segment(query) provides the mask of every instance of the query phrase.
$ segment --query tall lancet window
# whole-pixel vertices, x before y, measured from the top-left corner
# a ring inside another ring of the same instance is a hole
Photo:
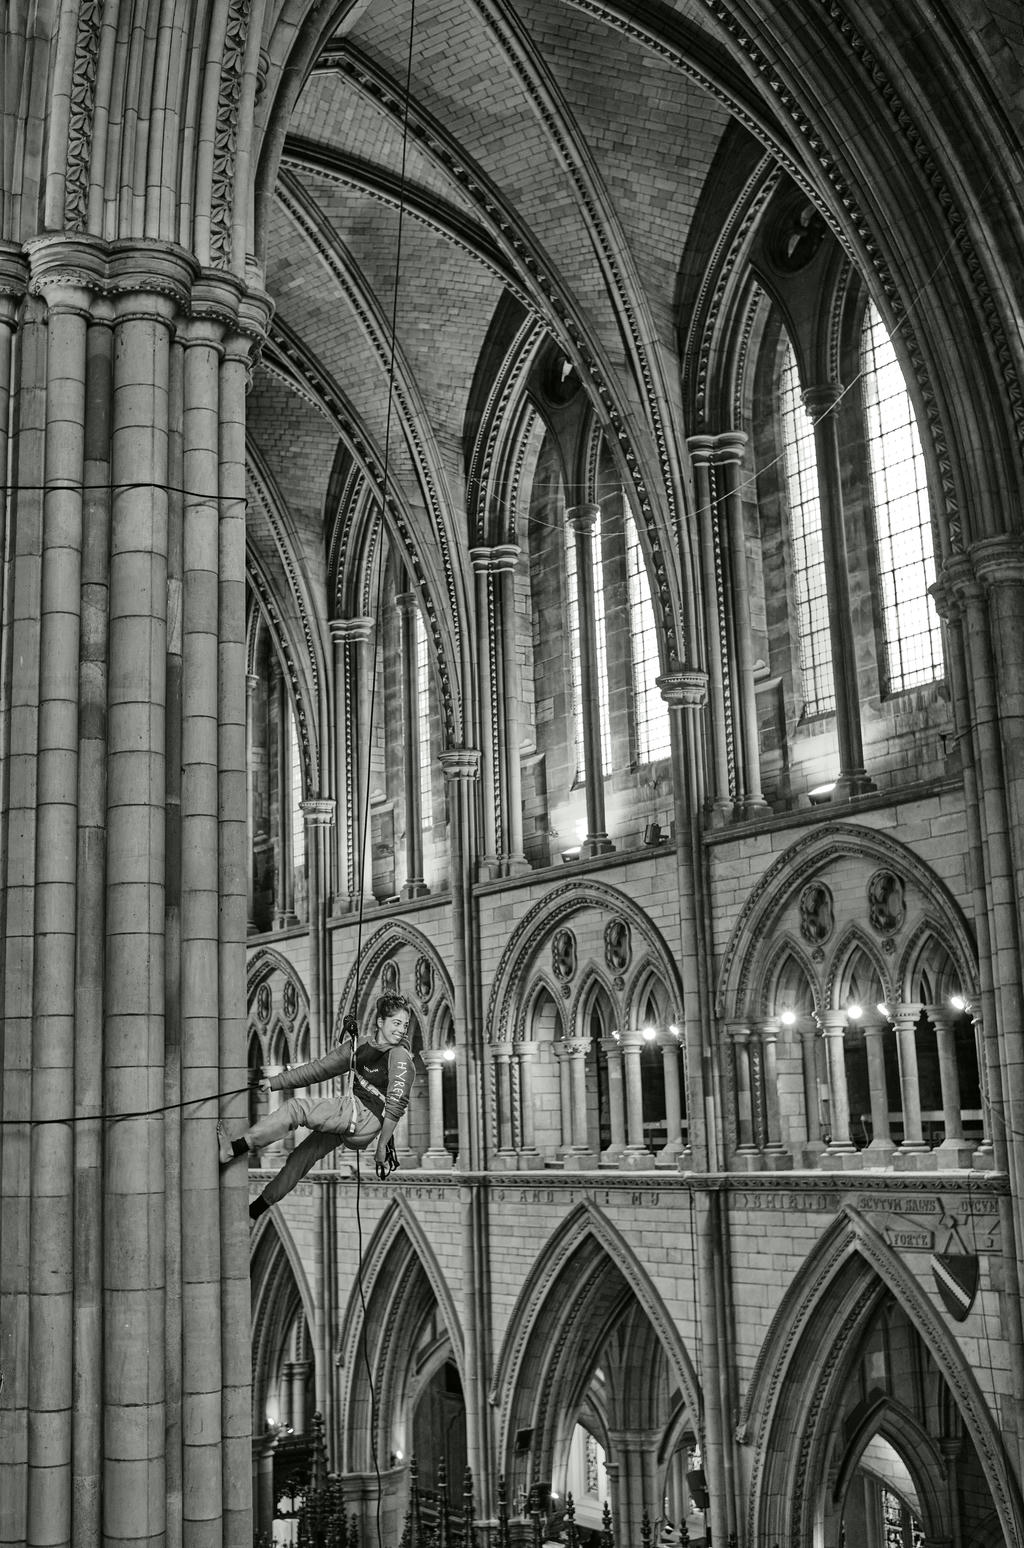
[[[669,757],[671,745],[668,707],[657,685],[660,668],[656,622],[649,581],[636,523],[630,510],[624,510],[624,535],[626,552],[637,758],[641,765]]]
[[[813,425],[803,406],[796,356],[787,339],[784,346],[780,386],[780,405],[784,471],[788,501],[792,558],[792,581],[795,595],[804,713],[808,718],[829,713],[835,708],[827,584]]]
[[[933,545],[923,453],[912,406],[901,369],[883,319],[872,303],[868,306],[863,323],[861,349],[868,452],[876,532],[885,655],[884,690],[893,694],[943,677],[941,625],[928,591],[935,578]]]

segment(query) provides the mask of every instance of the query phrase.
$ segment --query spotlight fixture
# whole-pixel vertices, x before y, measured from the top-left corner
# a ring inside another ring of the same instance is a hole
[[[959,1013],[967,1011],[970,1003],[961,995],[957,994],[949,997],[949,1004],[952,1009]]]
[[[790,1026],[794,1025],[797,1019],[795,1012],[790,1009],[788,1009],[781,1012],[779,1019],[782,1024],[786,1026]]]
[[[652,1026],[645,1026],[642,1030],[642,1036],[645,1041],[652,1041],[656,1038],[657,1034],[656,1028]]]
[[[849,1020],[856,1021],[860,1019],[863,1013],[862,1007],[858,1004],[854,1003],[847,1006],[847,1015]]]
[[[881,1016],[886,1020],[890,1019],[890,1011],[888,1005],[884,1002],[877,1002],[876,1009]]]

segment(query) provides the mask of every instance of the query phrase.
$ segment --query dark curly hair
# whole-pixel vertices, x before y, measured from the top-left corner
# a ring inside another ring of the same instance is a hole
[[[391,992],[381,995],[378,999],[376,1005],[376,1019],[383,1020],[399,1011],[405,1010],[412,1019],[412,1005],[408,998],[398,993]]]

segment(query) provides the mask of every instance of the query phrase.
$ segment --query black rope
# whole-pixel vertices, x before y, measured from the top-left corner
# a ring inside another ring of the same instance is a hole
[[[0,1117],[0,1128],[19,1126],[37,1127],[52,1125],[69,1125],[98,1122],[111,1123],[150,1117],[243,1094],[251,1090],[251,1083],[243,1087],[220,1091],[148,1109],[118,1113],[95,1113],[61,1117],[34,1118]]]

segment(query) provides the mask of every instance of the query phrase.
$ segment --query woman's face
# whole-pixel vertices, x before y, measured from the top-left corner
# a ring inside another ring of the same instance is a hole
[[[409,1011],[402,1009],[398,1009],[385,1018],[378,1017],[376,1025],[376,1040],[379,1045],[386,1046],[396,1046],[403,1041],[406,1035],[409,1023]]]

